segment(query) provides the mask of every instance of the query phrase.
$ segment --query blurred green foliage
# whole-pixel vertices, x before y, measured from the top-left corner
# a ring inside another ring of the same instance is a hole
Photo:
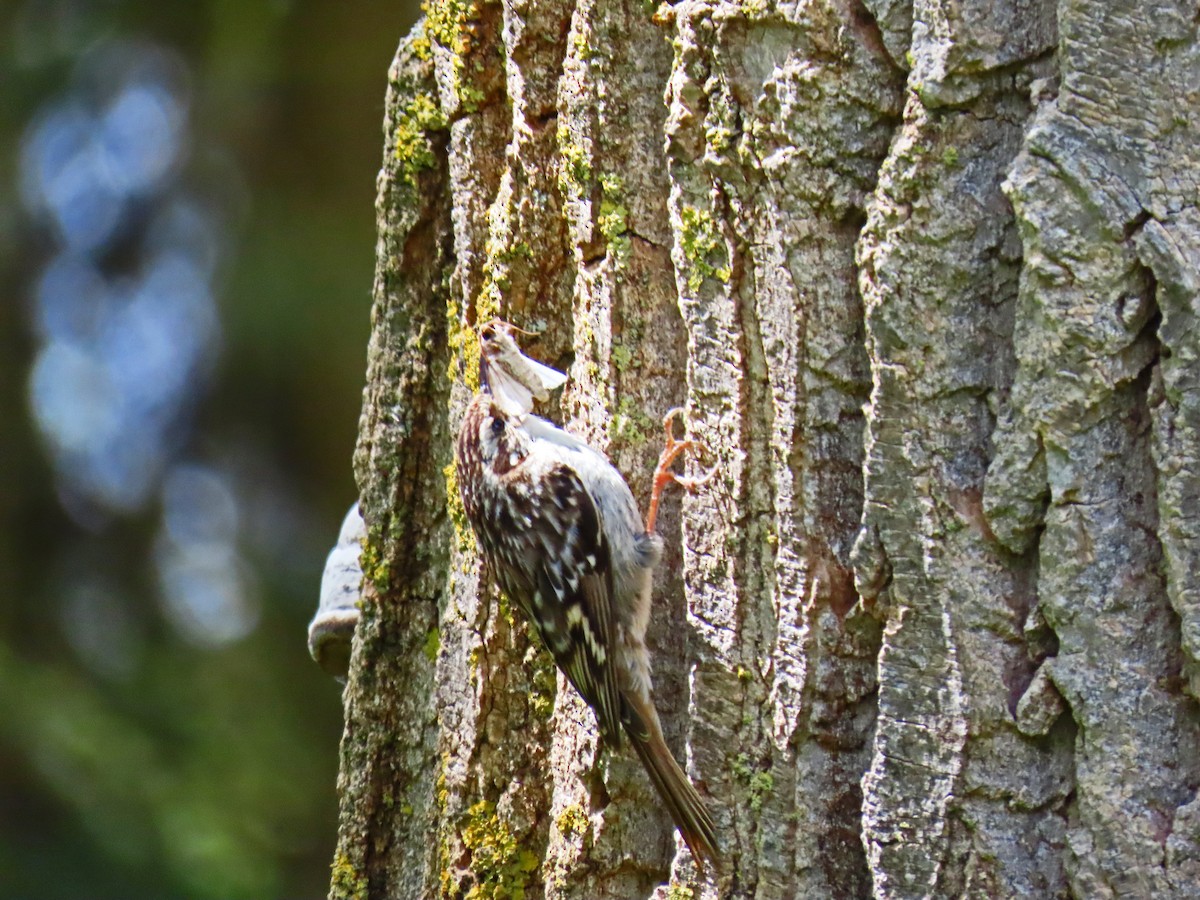
[[[382,152],[381,123],[387,69],[395,45],[417,15],[416,3],[271,2],[110,0],[9,0],[0,14],[0,291],[0,487],[0,898],[313,898],[325,896],[336,826],[335,780],[341,721],[339,690],[306,655],[304,629],[316,603],[321,564],[355,491],[350,466],[361,394],[373,267],[375,176]],[[188,175],[229,213],[218,289],[224,344],[215,383],[201,404],[187,456],[220,462],[236,474],[243,506],[254,511],[244,550],[261,603],[261,620],[248,638],[216,648],[190,644],[162,614],[150,563],[158,510],[83,528],[60,509],[51,470],[29,418],[26,389],[33,349],[26,295],[43,255],[43,237],[28,224],[15,193],[21,131],[63,84],[78,56],[111,35],[150,40],[181,53],[190,68],[192,157]],[[107,667],[81,654],[64,627],[66,587],[79,572],[93,573],[129,615],[113,635],[121,644]]]

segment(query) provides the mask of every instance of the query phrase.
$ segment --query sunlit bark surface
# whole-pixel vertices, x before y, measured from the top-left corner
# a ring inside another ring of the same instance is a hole
[[[395,58],[387,101],[374,318],[356,468],[368,530],[365,603],[352,657],[332,897],[710,898],[1200,896],[1200,666],[1200,362],[1196,315],[1200,278],[1200,50],[1194,6],[1121,0],[684,2],[656,8],[639,0],[436,1]],[[722,468],[713,485],[664,507],[653,641],[658,701],[671,742],[712,809],[723,839],[724,870],[700,878],[634,758],[600,748],[593,718],[483,575],[453,484],[451,442],[460,410],[478,385],[473,326],[497,314],[540,335],[525,350],[573,377],[546,413],[607,451],[645,502],[665,410],[679,404]]]

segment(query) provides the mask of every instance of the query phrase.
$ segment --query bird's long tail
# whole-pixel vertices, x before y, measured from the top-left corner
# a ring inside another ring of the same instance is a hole
[[[623,724],[633,746],[656,789],[693,856],[702,868],[706,861],[719,868],[719,854],[714,823],[704,803],[665,743],[654,712],[644,715],[631,708],[630,698],[625,696]]]

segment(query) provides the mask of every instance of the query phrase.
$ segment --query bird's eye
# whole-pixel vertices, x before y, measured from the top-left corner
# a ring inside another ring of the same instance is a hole
[[[498,435],[503,432],[505,425],[504,421],[498,417],[494,417],[492,420],[491,429],[493,434]]]
[[[487,326],[481,331],[480,335],[483,340],[490,340],[494,338],[495,334],[494,330],[491,326]]]

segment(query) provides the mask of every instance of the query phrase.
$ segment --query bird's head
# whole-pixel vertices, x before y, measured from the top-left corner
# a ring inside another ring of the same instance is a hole
[[[499,404],[486,395],[481,395],[477,398],[478,414],[478,443],[480,458],[484,465],[500,476],[515,467],[529,454],[530,438],[517,419],[505,413]]]
[[[495,365],[501,358],[512,358],[522,356],[515,337],[515,333],[532,334],[499,319],[494,319],[479,327],[478,336],[480,343],[480,382],[482,387],[489,392],[495,392],[495,386],[491,383]]]

